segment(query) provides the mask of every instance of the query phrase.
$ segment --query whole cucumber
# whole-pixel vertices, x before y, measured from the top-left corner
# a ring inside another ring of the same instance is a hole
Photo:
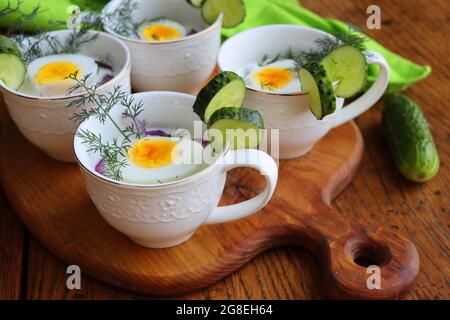
[[[424,182],[429,180],[435,176],[439,169],[440,161],[438,153],[427,121],[418,105],[408,97],[400,93],[396,93],[389,96],[385,104],[382,115],[383,129],[396,165],[401,174],[408,179],[417,182]]]

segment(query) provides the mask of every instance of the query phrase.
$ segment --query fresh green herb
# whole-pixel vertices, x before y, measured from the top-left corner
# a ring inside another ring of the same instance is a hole
[[[326,55],[333,50],[343,45],[347,45],[355,48],[362,52],[366,50],[365,43],[367,39],[362,33],[357,33],[353,30],[351,30],[347,33],[341,33],[337,34],[335,38],[328,37],[316,40],[319,47],[319,52],[322,57]]]
[[[96,134],[91,132],[87,130],[80,130],[76,135],[81,138],[83,144],[89,145],[88,152],[93,152],[102,155],[104,163],[104,174],[108,177],[120,181],[123,179],[122,173],[122,169],[127,166],[127,162],[125,156],[125,152],[130,146],[123,140],[120,144],[117,139],[113,139],[112,143],[104,143],[100,134]]]
[[[139,9],[139,4],[132,0],[126,0],[119,5],[114,12],[105,14],[104,16],[107,26],[111,28],[115,32],[118,34],[126,37],[137,38],[139,37],[138,31],[140,26],[141,26],[142,22],[135,22],[135,19],[133,17],[133,13]]]
[[[366,51],[365,43],[368,39],[362,34],[357,32],[351,27],[347,33],[339,33],[334,37],[326,37],[317,39],[316,42],[319,50],[304,52],[301,53],[298,60],[295,60],[300,63],[300,67],[308,65],[314,63],[316,63],[322,59],[326,56],[332,51],[337,48],[344,45],[353,47],[357,49],[362,52]]]
[[[103,20],[107,23],[104,23],[116,33],[125,37],[134,38],[139,38],[139,31],[142,26],[157,21],[167,19],[163,16],[149,19],[143,19],[139,21],[135,21],[134,14],[140,8],[138,3],[133,0],[126,0],[121,3],[114,11],[114,12],[103,14]],[[154,40],[158,40],[157,36],[153,36]]]
[[[143,104],[141,100],[137,103],[134,102],[134,98],[130,96],[126,96],[122,99],[121,103],[125,108],[122,114],[122,117],[131,119],[132,121],[130,125],[124,129],[124,132],[131,136],[137,137],[138,139],[145,134],[145,129],[146,127],[145,122],[138,120],[138,116],[143,112]]]
[[[41,57],[58,53],[60,50],[62,45],[58,39],[48,33],[41,33],[34,36],[27,36],[23,34],[18,34],[11,37],[11,38],[18,46],[21,52],[24,63],[27,65],[36,59]],[[48,46],[47,51],[42,48],[46,46]]]
[[[23,34],[14,35],[11,38],[18,46],[22,54],[22,57],[26,65],[38,58],[50,55],[69,53],[75,53],[79,52],[82,46],[97,38],[99,33],[89,33],[90,27],[86,26],[78,30],[73,30],[65,41],[61,41],[57,38],[49,33],[41,33],[34,36],[27,36]],[[48,47],[48,49],[43,49],[44,47]]]
[[[139,9],[138,3],[132,0],[126,0],[121,3],[112,13],[107,13],[104,17],[107,24],[113,31],[120,35],[127,37],[137,37],[138,35],[136,31],[139,26],[137,23],[133,22],[133,12]]]
[[[7,6],[0,10],[0,18],[8,15],[15,14],[19,16],[8,31],[11,39],[18,45],[25,63],[27,65],[32,61],[38,58],[49,55],[67,53],[75,53],[80,51],[80,47],[95,39],[99,35],[96,33],[89,33],[89,29],[101,29],[101,18],[93,13],[85,15],[78,29],[73,30],[65,41],[61,42],[57,38],[46,32],[42,32],[38,25],[35,26],[36,32],[31,35],[26,35],[24,31],[25,25],[33,23],[38,15],[44,11],[39,5],[32,9],[31,13],[24,13],[20,6],[25,2],[22,0],[18,0],[14,7],[9,0]],[[56,25],[65,24],[63,21],[53,21],[52,23]],[[42,48],[48,47],[47,50]]]
[[[344,45],[352,46],[362,52],[366,51],[365,43],[368,39],[363,34],[356,32],[354,28],[352,28],[346,33],[340,33],[333,37],[327,36],[316,40],[315,42],[318,48],[314,50],[295,52],[290,47],[286,52],[280,53],[271,57],[265,54],[258,64],[260,66],[265,66],[280,60],[288,59],[290,60],[294,60],[296,64],[295,71],[297,71],[302,67],[316,63],[322,59],[335,49]]]
[[[91,30],[95,30],[101,28],[101,19],[92,14],[86,16],[78,29],[72,31],[68,38],[63,45],[60,51],[63,53],[75,53],[79,52],[81,47],[86,44],[98,37],[98,33],[94,32],[90,33]]]
[[[141,101],[135,103],[134,99],[122,91],[120,86],[116,86],[111,92],[101,93],[96,92],[101,84],[88,85],[90,73],[79,80],[76,73],[69,76],[68,78],[76,83],[67,94],[69,95],[83,90],[84,94],[72,101],[67,107],[74,106],[83,110],[73,115],[72,119],[82,123],[90,117],[94,117],[103,123],[108,119],[123,137],[120,142],[116,138],[110,143],[104,143],[100,134],[96,134],[86,130],[78,132],[77,136],[81,138],[83,143],[89,146],[88,152],[98,152],[104,159],[105,175],[118,181],[122,180],[122,174],[121,170],[127,165],[126,157],[126,153],[130,146],[131,141],[135,138],[139,139],[145,133],[145,122],[139,120],[138,117],[143,111],[143,105]],[[131,124],[123,130],[119,125],[110,115],[111,109],[117,105],[121,105],[124,109],[122,117],[131,119]],[[90,104],[91,108],[86,108],[86,104]]]
[[[266,54],[265,54],[261,60],[258,64],[260,66],[265,66],[273,63],[277,61],[281,60],[282,56],[283,56],[282,54],[278,54],[272,57]]]

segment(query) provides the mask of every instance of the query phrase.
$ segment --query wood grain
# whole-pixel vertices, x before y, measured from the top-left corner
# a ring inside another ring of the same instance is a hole
[[[449,248],[450,242],[449,225],[450,191],[449,184],[450,174],[449,169],[450,151],[448,147],[450,140],[450,117],[447,111],[450,94],[449,90],[450,82],[449,74],[450,62],[448,55],[450,44],[448,40],[450,8],[448,1],[400,1],[375,1],[382,11],[382,30],[368,30],[364,28],[366,17],[363,13],[371,1],[303,1],[304,5],[322,15],[349,21],[363,28],[364,32],[395,52],[420,64],[431,65],[433,71],[430,77],[416,84],[405,92],[420,104],[430,124],[441,159],[440,173],[431,182],[421,185],[407,181],[398,173],[391,158],[380,126],[383,101],[357,119],[357,123],[363,133],[366,144],[365,158],[357,175],[349,188],[337,199],[335,203],[340,212],[361,218],[365,221],[375,222],[387,228],[407,235],[415,244],[418,249],[421,260],[421,271],[415,288],[407,298],[414,299],[450,299],[450,269]]]
[[[8,202],[6,201],[4,193],[0,189],[0,277],[0,300],[7,299],[18,299],[22,297],[23,285],[24,285],[23,278],[24,271],[26,261],[24,259],[24,252],[26,252],[26,241],[24,229],[20,222],[14,214]]]
[[[0,190],[0,300],[7,299],[18,299],[22,297],[24,288],[26,284],[23,277],[26,273],[26,251],[28,236],[26,231],[15,214],[7,201],[3,190]],[[0,107],[0,119],[5,118],[5,108]],[[4,131],[0,120],[0,133]]]
[[[237,269],[268,248],[289,244],[298,244],[313,252],[319,260],[326,293],[333,298],[397,298],[409,290],[418,274],[419,260],[415,246],[396,233],[340,218],[330,204],[331,200],[346,187],[357,171],[363,152],[363,141],[359,130],[352,122],[331,131],[306,157],[280,162],[278,186],[270,202],[260,213],[249,218],[231,223],[201,227],[189,241],[173,248],[156,250],[147,249],[134,244],[109,226],[99,215],[88,195],[77,165],[62,163],[52,160],[35,148],[21,136],[10,119],[4,118],[3,142],[8,152],[0,156],[0,177],[8,196],[22,221],[38,240],[67,263],[77,265],[86,273],[109,284],[141,293],[164,296],[189,292],[212,284]],[[255,170],[237,169],[228,174],[228,182],[221,200],[223,204],[236,203],[255,196],[264,188],[264,179]],[[367,287],[367,269],[355,262],[361,257],[379,265],[382,273],[380,290],[372,290]]]
[[[411,239],[418,249],[421,260],[421,271],[414,288],[405,298],[410,299],[450,299],[449,270],[449,211],[450,206],[449,187],[450,173],[448,169],[450,140],[448,107],[450,79],[448,75],[450,68],[448,35],[450,31],[450,7],[447,0],[419,0],[414,2],[406,0],[377,0],[376,4],[382,8],[382,30],[365,30],[366,8],[374,1],[368,0],[355,1],[349,0],[302,0],[303,5],[324,16],[349,21],[359,26],[369,35],[396,52],[421,64],[430,64],[433,68],[432,75],[409,89],[406,93],[420,103],[430,123],[442,161],[441,171],[432,181],[424,185],[416,185],[405,180],[397,172],[390,158],[380,127],[380,113],[382,101],[356,121],[364,136],[366,149],[361,167],[350,185],[333,203],[341,215],[374,223],[405,235]],[[325,297],[320,284],[320,275],[315,258],[306,251],[298,248],[289,247],[272,250],[256,258],[239,270],[211,287],[178,297],[198,299],[228,299],[232,298],[247,299],[316,299]],[[25,297],[38,299],[59,298],[79,299],[100,298],[144,298],[127,292],[109,287],[87,277],[83,277],[84,288],[81,295],[65,290],[65,264],[58,260],[30,237],[28,253],[21,266],[28,274],[28,282],[9,271],[8,277],[0,277],[0,294],[4,297],[18,297],[17,288],[24,287]],[[14,229],[15,218],[5,200],[0,197],[2,211],[0,216],[9,215],[6,224],[0,224],[0,238],[5,230]],[[4,254],[16,255],[21,246],[5,246],[2,241],[0,268],[4,268]]]

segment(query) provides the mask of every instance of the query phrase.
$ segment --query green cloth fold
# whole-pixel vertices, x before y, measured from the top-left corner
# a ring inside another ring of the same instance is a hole
[[[332,34],[347,32],[349,28],[344,22],[334,19],[323,18],[309,10],[299,5],[298,0],[244,0],[247,13],[245,21],[236,28],[224,29],[222,33],[224,37],[229,37],[241,31],[268,24],[293,24],[307,26],[319,29]],[[55,29],[54,21],[66,21],[69,14],[66,9],[71,5],[76,4],[85,9],[99,10],[108,0],[27,0],[22,3],[22,12],[29,13],[38,3],[43,10],[33,22],[25,26],[28,32],[37,26],[43,30],[50,30]],[[428,76],[432,69],[428,66],[420,66],[390,51],[374,40],[370,38],[367,43],[367,49],[379,52],[386,58],[391,70],[391,76],[387,92],[393,92],[403,90],[412,84]],[[0,17],[0,28],[7,28],[17,19],[17,15],[11,15],[4,17]],[[369,83],[376,78],[377,68],[371,67],[369,71]],[[0,0],[0,10],[6,7],[8,0]],[[14,8],[18,0],[9,0]]]
[[[70,6],[75,5],[79,6],[83,10],[89,11],[94,10],[100,10],[109,0],[27,0],[23,1],[20,6],[20,11],[25,14],[29,14],[39,5],[41,12],[31,22],[24,24],[24,30],[30,32],[37,30],[50,31],[52,30],[65,28],[65,23],[68,19],[70,15],[68,10]],[[21,15],[17,13],[4,16],[0,16],[0,28],[8,28],[17,22]],[[11,8],[16,8],[19,0],[0,0],[0,12],[10,4]]]

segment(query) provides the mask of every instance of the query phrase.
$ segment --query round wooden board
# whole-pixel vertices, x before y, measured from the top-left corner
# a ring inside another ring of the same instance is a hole
[[[98,213],[86,192],[78,165],[55,162],[24,139],[6,115],[2,120],[0,171],[1,181],[8,197],[21,220],[42,244],[67,263],[79,265],[84,273],[117,287],[153,295],[169,295],[182,293],[208,286],[237,269],[264,250],[285,244],[296,244],[304,246],[315,253],[321,266],[326,291],[331,298],[394,298],[406,292],[414,282],[419,269],[417,250],[409,241],[396,234],[376,227],[345,220],[331,208],[330,202],[351,180],[357,169],[363,153],[363,141],[359,130],[354,123],[348,123],[331,131],[306,157],[280,162],[279,182],[272,200],[261,212],[249,218],[227,224],[204,226],[188,241],[174,248],[153,250],[138,246],[108,225]],[[229,173],[221,204],[231,204],[256,195],[264,186],[264,179],[251,169],[236,169]],[[367,288],[367,269],[355,263],[355,259],[370,260],[379,265],[381,272],[381,289]]]

